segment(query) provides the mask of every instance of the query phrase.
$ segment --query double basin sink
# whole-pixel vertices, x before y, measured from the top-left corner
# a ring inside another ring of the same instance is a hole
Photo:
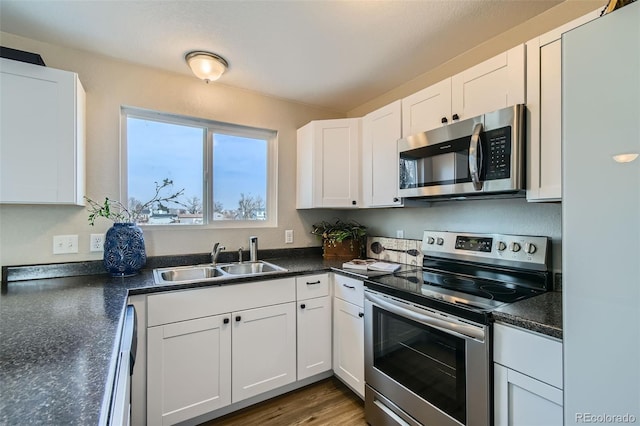
[[[279,266],[263,261],[258,261],[254,262],[242,262],[219,264],[208,264],[178,267],[160,268],[154,269],[154,279],[157,284],[180,284],[200,282],[205,282],[238,277],[256,276],[267,275],[282,272],[287,272],[288,270]]]

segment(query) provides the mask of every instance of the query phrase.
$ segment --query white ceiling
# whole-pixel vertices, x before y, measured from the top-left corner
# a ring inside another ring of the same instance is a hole
[[[437,1],[428,0],[330,1],[323,0],[295,1],[270,0],[254,1],[74,0],[0,0],[0,29],[5,32],[54,44],[95,52],[118,59],[184,74],[191,74],[183,59],[189,50],[209,50],[226,58],[231,66],[218,82],[279,97],[346,112],[406,82],[494,36],[558,4],[563,0],[459,0]]]

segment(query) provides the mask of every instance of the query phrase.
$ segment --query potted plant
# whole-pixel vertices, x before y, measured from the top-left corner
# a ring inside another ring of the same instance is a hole
[[[334,223],[323,221],[313,224],[311,233],[322,239],[323,245],[323,258],[357,258],[361,256],[362,249],[365,245],[366,231],[366,227],[353,220],[349,221],[343,221],[337,218]]]
[[[93,227],[98,217],[103,217],[114,222],[105,235],[103,260],[105,268],[112,276],[122,277],[136,275],[146,262],[146,253],[142,229],[137,224],[146,211],[152,208],[154,204],[171,203],[181,205],[183,204],[175,200],[184,193],[184,189],[168,195],[162,195],[163,191],[168,187],[173,185],[173,181],[165,178],[161,183],[155,182],[155,193],[151,200],[126,207],[122,202],[106,197],[101,204],[85,196],[85,199],[89,205],[87,209],[89,213],[88,221]]]

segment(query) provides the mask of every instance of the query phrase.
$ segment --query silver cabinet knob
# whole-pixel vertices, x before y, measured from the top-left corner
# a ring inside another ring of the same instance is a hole
[[[505,243],[501,241],[497,243],[497,250],[501,252],[505,250],[507,247]]]
[[[521,247],[522,246],[518,243],[516,242],[512,242],[510,246],[512,252],[516,252],[520,251]]]
[[[524,251],[529,254],[532,254],[536,252],[537,248],[533,243],[525,243],[525,246]]]

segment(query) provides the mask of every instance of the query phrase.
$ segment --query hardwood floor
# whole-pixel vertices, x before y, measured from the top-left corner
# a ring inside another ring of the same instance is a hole
[[[366,425],[364,414],[364,402],[337,379],[333,377],[308,386],[203,424],[200,426],[220,426],[239,425],[248,426],[259,425],[274,426],[307,425],[315,426],[320,425]]]

